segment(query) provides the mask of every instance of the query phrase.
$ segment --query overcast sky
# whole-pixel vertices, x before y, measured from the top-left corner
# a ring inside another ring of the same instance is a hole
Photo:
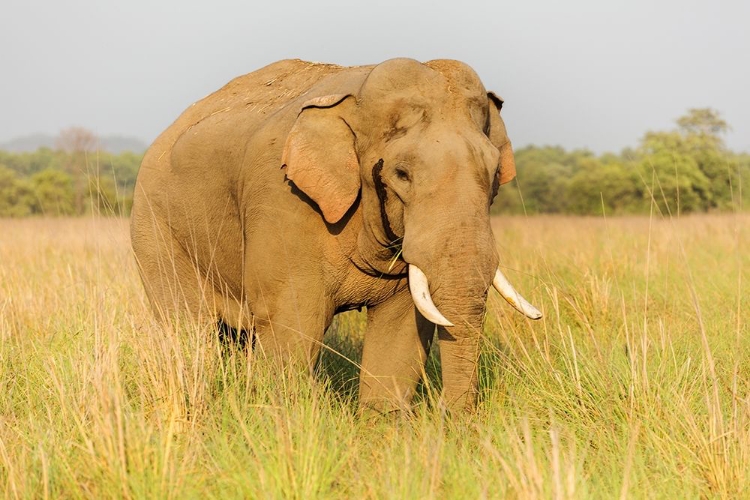
[[[750,151],[750,0],[668,0],[408,1],[343,1],[117,0],[2,0],[0,7],[0,142],[36,132],[56,133],[62,128],[78,124],[101,135],[116,134],[135,136],[148,143],[194,101],[215,90],[234,77],[286,57],[350,65],[367,64],[401,56],[419,59],[450,58],[464,60],[476,69],[486,86],[505,98],[504,116],[514,145],[547,144],[614,152],[636,144],[645,131],[672,129],[675,119],[692,107],[715,107],[733,128],[726,141],[732,149]]]

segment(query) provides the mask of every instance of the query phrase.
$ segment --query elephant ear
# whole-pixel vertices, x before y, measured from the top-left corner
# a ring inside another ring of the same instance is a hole
[[[488,122],[488,137],[493,144],[500,152],[500,165],[498,185],[504,184],[512,180],[516,175],[516,170],[514,157],[511,143],[507,135],[505,125],[500,115],[500,111],[502,108],[503,100],[493,92],[488,92],[489,117]]]
[[[314,98],[304,103],[294,124],[287,137],[282,157],[282,168],[286,167],[286,176],[290,180],[319,206],[326,221],[330,223],[336,223],[342,218],[356,200],[360,187],[359,165],[354,144],[354,134],[342,117],[344,102],[351,95],[345,94],[337,94]]]

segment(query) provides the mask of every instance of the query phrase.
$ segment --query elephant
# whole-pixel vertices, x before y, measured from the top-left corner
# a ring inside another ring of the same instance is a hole
[[[509,303],[530,318],[539,319],[542,314],[514,289],[500,270],[496,242],[490,224],[490,208],[499,186],[515,178],[514,155],[500,113],[504,100],[486,89],[471,66],[451,59],[423,62],[399,57],[374,65],[349,67],[296,60],[283,60],[238,78],[189,107],[147,150],[137,177],[131,216],[131,243],[148,300],[159,319],[184,317],[217,323],[252,336],[255,351],[278,362],[281,370],[296,364],[309,368],[316,362],[325,332],[338,312],[367,308],[359,385],[359,408],[379,412],[409,410],[437,328],[443,380],[442,401],[448,409],[459,413],[476,408],[480,338],[489,288],[492,283]]]

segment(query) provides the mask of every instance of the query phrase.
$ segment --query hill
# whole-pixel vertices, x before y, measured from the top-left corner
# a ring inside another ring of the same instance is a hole
[[[33,152],[42,147],[55,148],[56,136],[48,134],[40,134],[28,135],[16,138],[6,142],[0,142],[0,150],[3,150],[16,153],[25,152]],[[128,151],[136,153],[141,153],[145,151],[148,146],[145,142],[138,138],[116,135],[105,136],[98,138],[102,149],[112,153],[117,154]]]

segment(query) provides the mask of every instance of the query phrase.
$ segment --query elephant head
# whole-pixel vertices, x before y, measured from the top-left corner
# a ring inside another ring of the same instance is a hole
[[[454,406],[472,406],[475,393],[479,339],[488,288],[492,283],[515,308],[536,320],[542,314],[518,294],[499,271],[496,245],[490,224],[489,209],[500,185],[516,176],[513,153],[500,112],[504,101],[486,89],[472,69],[457,61],[437,60],[424,64],[408,59],[393,59],[372,68],[358,87],[349,93],[322,96],[306,101],[288,136],[283,157],[289,179],[318,205],[327,223],[336,224],[360,198],[362,229],[358,237],[358,258],[375,273],[408,275],[411,294],[419,313],[437,325],[442,357],[445,398]]]

